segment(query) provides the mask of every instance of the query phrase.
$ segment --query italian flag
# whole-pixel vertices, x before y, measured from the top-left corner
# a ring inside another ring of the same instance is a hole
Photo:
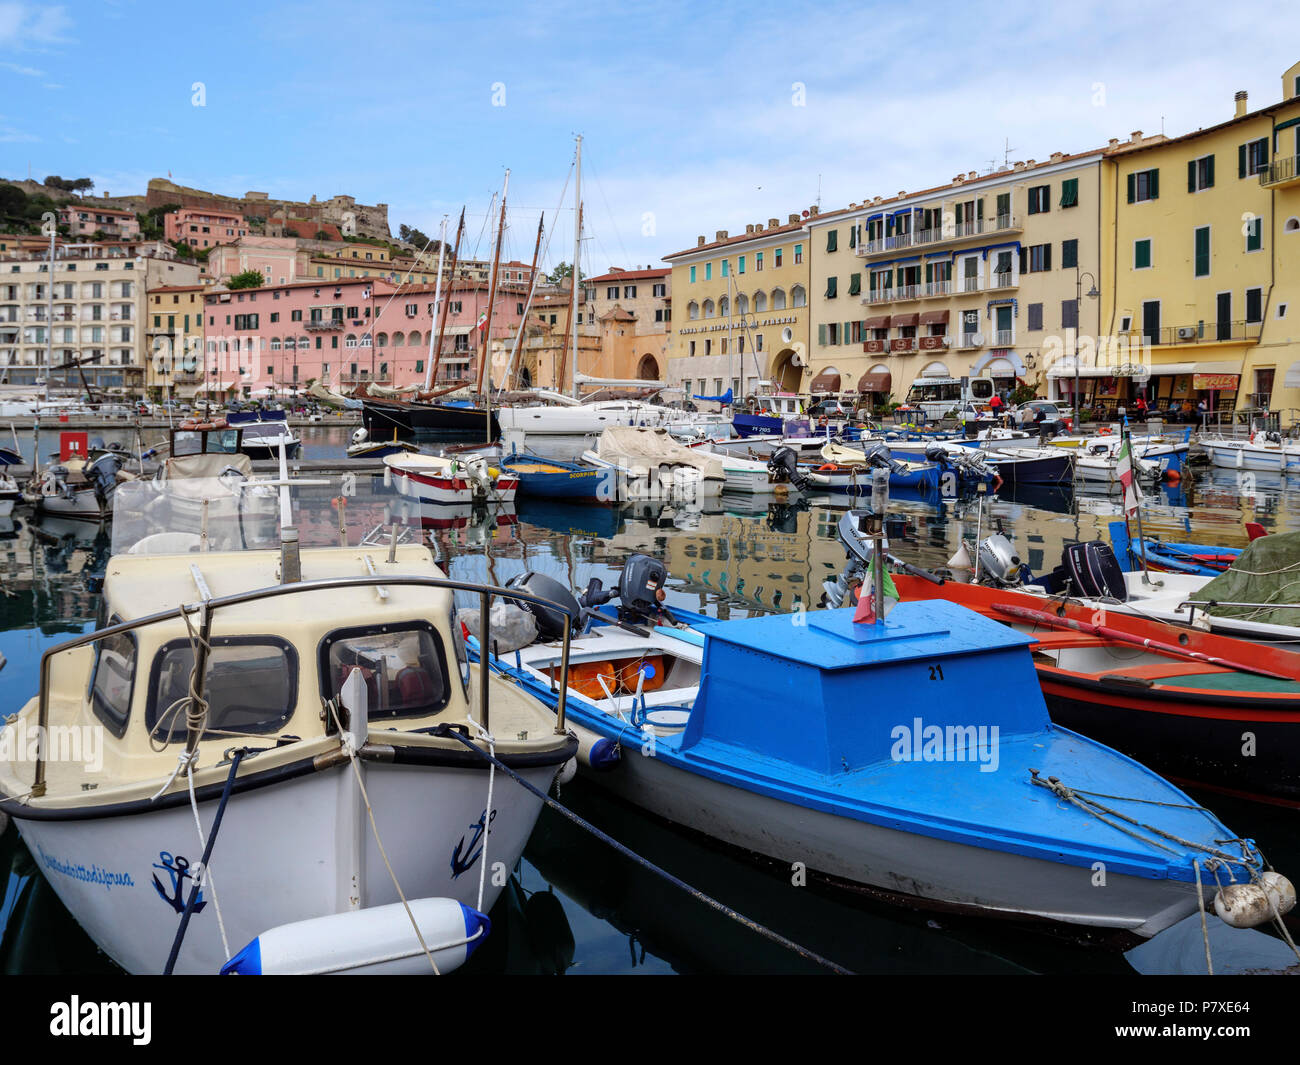
[[[874,607],[874,576],[869,572],[866,580],[860,588],[857,608],[853,619],[855,623],[874,623],[877,619]],[[887,615],[900,600],[900,596],[888,570],[884,568],[882,576],[883,602],[884,613]]]
[[[476,329],[481,332],[487,323],[487,311],[482,311],[476,324]]]
[[[1142,502],[1142,495],[1134,471],[1130,440],[1126,433],[1123,439],[1118,453],[1116,471],[1117,476],[1123,487],[1123,503],[1125,516],[1129,517],[1136,513]]]

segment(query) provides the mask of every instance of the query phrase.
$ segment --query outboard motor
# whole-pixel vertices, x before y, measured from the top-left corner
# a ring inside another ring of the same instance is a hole
[[[769,458],[767,468],[775,483],[788,483],[801,490],[807,486],[808,478],[799,468],[796,455],[792,448],[784,445],[775,450]]]
[[[931,443],[926,446],[924,450],[924,456],[927,461],[946,466],[950,463],[951,459],[948,450],[941,445],[936,443]]]
[[[986,538],[979,546],[978,553],[981,576],[1000,587],[1016,587],[1022,582],[1022,563],[1008,538],[998,532]]]
[[[627,557],[616,588],[604,592],[602,582],[597,578],[592,578],[580,601],[582,607],[589,609],[609,602],[616,597],[619,601],[618,617],[621,622],[630,623],[652,619],[664,611],[663,599],[668,573],[661,560],[639,553]]]
[[[122,456],[110,453],[106,453],[89,467],[87,472],[91,481],[95,497],[101,508],[105,507],[117,483],[117,474],[123,463]]]
[[[870,565],[874,548],[873,542],[863,531],[864,519],[875,513],[870,507],[848,511],[841,519],[836,530],[837,538],[846,550],[846,563],[835,581],[828,580],[823,583],[827,607],[833,609],[843,606],[854,582],[864,579]]]
[[[368,434],[365,428],[362,427],[355,430],[351,436],[351,444],[358,445],[366,442],[368,438]]]
[[[492,488],[493,484],[488,465],[487,460],[481,457],[477,457],[468,461],[465,465],[466,479],[470,482],[475,496],[486,497]]]
[[[1110,544],[1100,540],[1067,545],[1063,553],[1062,568],[1078,595],[1089,598],[1104,598],[1119,602],[1126,602],[1128,598],[1127,587],[1122,569]]]
[[[521,600],[517,601],[520,607],[533,615],[539,635],[544,640],[557,640],[563,637],[566,624],[575,633],[580,630],[583,613],[581,605],[568,588],[553,578],[529,570],[506,581],[505,587],[531,593],[567,609],[571,612],[567,616],[564,610],[546,604]]]
[[[869,466],[889,470],[894,473],[901,473],[904,467],[892,458],[888,449],[883,443],[878,443],[871,447],[864,449],[865,460]]]

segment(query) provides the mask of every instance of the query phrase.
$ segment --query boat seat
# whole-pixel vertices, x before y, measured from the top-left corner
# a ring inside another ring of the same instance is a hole
[[[393,682],[396,688],[401,706],[408,707],[427,706],[437,701],[437,689],[427,671],[417,666],[407,666],[400,671]]]

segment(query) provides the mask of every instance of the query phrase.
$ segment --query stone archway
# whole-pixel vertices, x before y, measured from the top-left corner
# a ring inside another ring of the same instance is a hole
[[[769,378],[775,391],[781,392],[796,393],[800,390],[802,375],[802,368],[794,363],[796,352],[791,348],[783,348],[773,358]]]
[[[656,381],[660,379],[659,366],[657,359],[652,355],[648,353],[642,356],[638,365],[637,378],[643,380]]]
[[[521,389],[532,389],[532,375],[527,365],[520,368],[518,375],[518,384]]]

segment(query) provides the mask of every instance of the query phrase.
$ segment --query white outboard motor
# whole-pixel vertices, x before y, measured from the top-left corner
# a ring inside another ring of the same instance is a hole
[[[368,441],[368,433],[364,427],[355,430],[351,436],[351,443],[354,445],[359,445]]]
[[[467,479],[473,487],[474,495],[479,496],[486,496],[492,488],[493,484],[487,460],[481,457],[477,457],[468,461],[465,466]]]
[[[1021,584],[1021,561],[1008,538],[1000,532],[986,538],[979,546],[978,553],[981,574],[989,581],[1003,587],[1013,587]]]

